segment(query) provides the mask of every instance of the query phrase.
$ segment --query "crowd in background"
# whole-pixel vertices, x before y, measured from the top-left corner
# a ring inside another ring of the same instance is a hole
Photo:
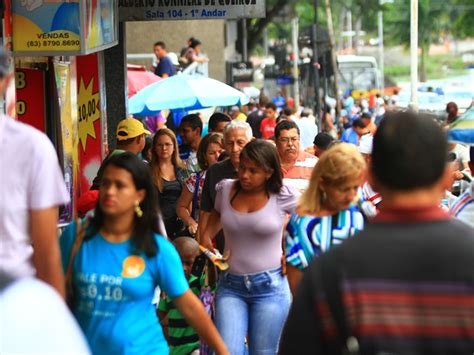
[[[146,353],[199,354],[313,354],[372,353],[465,354],[474,350],[473,322],[474,218],[473,182],[474,149],[447,143],[443,126],[432,118],[410,112],[394,112],[377,96],[374,103],[345,98],[342,119],[337,122],[328,108],[316,116],[308,109],[279,105],[261,95],[259,102],[214,113],[208,120],[195,113],[184,116],[177,128],[163,127],[152,133],[137,118],[126,118],[118,123],[116,148],[105,159],[89,192],[81,196],[79,209],[83,218],[70,224],[56,241],[57,206],[68,201],[53,147],[42,134],[7,117],[0,118],[0,143],[11,151],[0,154],[0,168],[7,173],[7,184],[1,184],[0,226],[2,242],[2,272],[17,278],[35,275],[56,289],[58,294],[30,280],[12,285],[11,276],[0,275],[2,328],[10,342],[2,343],[6,349],[28,347],[34,338],[37,351],[54,348],[70,352],[105,354]],[[193,59],[199,47],[192,41],[183,56]],[[7,70],[1,74],[0,88],[5,88],[9,79]],[[49,297],[53,313],[45,313],[43,301]],[[7,209],[5,186],[12,192]],[[75,319],[70,316],[60,297],[65,299]],[[43,319],[42,329],[35,334],[38,319]],[[19,317],[19,301],[27,313]]]

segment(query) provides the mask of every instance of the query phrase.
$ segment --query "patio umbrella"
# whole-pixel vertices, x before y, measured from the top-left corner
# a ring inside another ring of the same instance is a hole
[[[448,140],[451,142],[466,144],[474,146],[474,106],[471,106],[466,112],[459,117],[452,123],[450,124],[448,134]]]
[[[244,87],[242,90],[246,95],[250,97],[255,99],[259,98],[261,91],[260,93],[260,89],[259,89],[254,86],[250,86],[248,87]]]
[[[185,110],[194,110],[204,108],[219,106],[246,105],[249,101],[249,98],[241,92],[219,81],[209,78],[184,75],[175,75],[148,86],[129,99],[129,111],[131,114],[144,115],[154,114],[165,109],[176,110],[180,109]]]
[[[144,66],[128,64],[127,67],[128,96],[129,99],[131,97],[141,90],[147,86],[163,79],[153,73],[146,70]]]

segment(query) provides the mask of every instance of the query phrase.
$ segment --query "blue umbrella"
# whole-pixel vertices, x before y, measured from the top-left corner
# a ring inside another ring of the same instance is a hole
[[[190,110],[219,106],[245,105],[249,102],[249,98],[243,93],[219,81],[209,78],[184,75],[176,75],[152,84],[146,87],[129,99],[129,113],[137,115],[152,115],[164,109],[177,110],[177,109]]]
[[[450,124],[448,134],[448,140],[452,142],[461,143],[470,145],[474,146],[474,106],[471,106],[467,111]]]

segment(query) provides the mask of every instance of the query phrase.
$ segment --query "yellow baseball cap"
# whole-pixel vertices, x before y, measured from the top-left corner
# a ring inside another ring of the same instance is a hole
[[[116,136],[117,140],[121,141],[137,137],[143,134],[151,134],[151,132],[145,129],[142,122],[134,118],[127,118],[120,121],[117,127]]]

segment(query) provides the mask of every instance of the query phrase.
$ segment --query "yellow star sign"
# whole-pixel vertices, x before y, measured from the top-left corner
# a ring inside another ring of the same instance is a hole
[[[96,140],[96,135],[94,126],[94,122],[100,119],[100,110],[98,106],[100,93],[92,93],[94,81],[94,78],[92,78],[86,88],[83,78],[81,76],[78,94],[78,128],[79,138],[84,152],[86,151],[87,141],[87,137],[89,136]]]

